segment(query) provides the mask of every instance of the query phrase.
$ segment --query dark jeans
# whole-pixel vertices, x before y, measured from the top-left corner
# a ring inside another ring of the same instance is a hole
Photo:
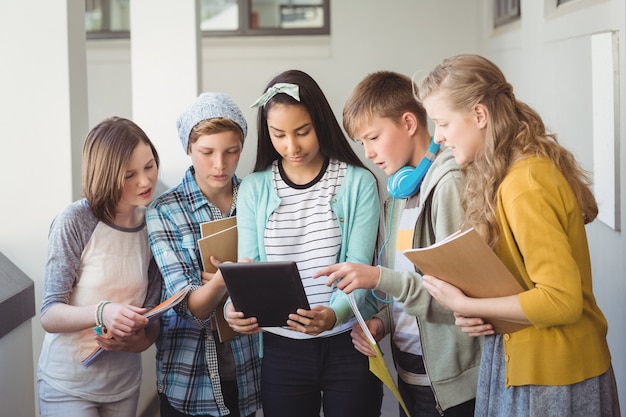
[[[349,332],[328,337],[300,340],[287,338],[264,332],[264,352],[261,377],[261,392],[264,417],[319,417],[322,406],[325,417],[380,417],[383,393],[381,381],[369,371],[368,358],[354,349]]]
[[[442,417],[437,408],[435,398],[431,387],[427,386],[421,386],[409,385],[398,378],[398,385],[399,391],[409,411],[413,417],[417,416],[424,417]],[[448,417],[474,417],[475,399],[471,400],[445,410],[443,416]],[[400,417],[407,417],[401,406],[399,406],[399,413]]]
[[[222,391],[225,403],[231,412],[228,417],[241,417],[238,406],[238,392],[236,382],[226,382],[222,381]],[[193,417],[190,415],[181,413],[172,407],[165,395],[159,393],[160,401],[160,417]],[[251,413],[248,417],[255,417],[256,413]]]

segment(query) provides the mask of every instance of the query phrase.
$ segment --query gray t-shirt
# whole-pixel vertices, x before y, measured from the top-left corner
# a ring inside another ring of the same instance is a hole
[[[100,222],[94,215],[86,200],[82,199],[70,205],[53,220],[49,233],[48,260],[46,265],[43,300],[41,310],[42,317],[57,302],[72,305],[94,305],[103,300],[151,308],[160,302],[161,278],[153,264],[147,237],[145,222],[135,228],[125,229]],[[137,391],[141,381],[141,358],[139,353],[108,351],[89,367],[82,366],[81,360],[97,347],[92,327],[78,332],[60,333],[46,333],[39,361],[38,376],[59,391],[94,401],[108,402],[123,399]]]

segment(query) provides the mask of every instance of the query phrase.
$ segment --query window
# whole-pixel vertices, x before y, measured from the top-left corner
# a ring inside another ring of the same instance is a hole
[[[130,19],[129,0],[86,0],[85,7],[85,24],[88,38],[128,38],[130,29]]]
[[[210,36],[313,35],[330,33],[330,0],[200,0],[200,17],[203,36]],[[130,31],[129,0],[86,0],[85,20],[88,38],[104,38],[129,37]]]
[[[329,0],[201,0],[201,27],[204,36],[234,36],[287,35],[330,34]]]
[[[498,27],[507,23],[520,19],[520,0],[494,0],[494,27]]]

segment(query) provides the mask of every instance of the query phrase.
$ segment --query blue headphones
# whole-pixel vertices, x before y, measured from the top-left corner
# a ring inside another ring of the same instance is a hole
[[[431,142],[425,156],[416,168],[410,166],[406,166],[401,168],[389,177],[387,187],[389,195],[393,198],[399,199],[411,197],[412,195],[416,194],[428,170],[432,164],[436,156],[440,149],[440,145],[435,142],[431,137]]]

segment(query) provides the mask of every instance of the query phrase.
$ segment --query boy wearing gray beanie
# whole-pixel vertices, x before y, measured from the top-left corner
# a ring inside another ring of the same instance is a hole
[[[179,117],[176,123],[177,131],[185,152],[189,153],[188,145],[193,128],[201,122],[213,119],[225,119],[226,122],[234,123],[241,131],[242,136],[241,141],[242,145],[247,133],[247,123],[240,109],[228,95],[222,93],[206,92],[197,97],[191,104]]]
[[[161,402],[161,417],[188,415],[199,416],[217,415],[242,416],[253,416],[260,407],[260,360],[258,352],[258,337],[240,334],[222,343],[213,325],[216,314],[223,314],[220,308],[215,309],[227,291],[219,270],[214,274],[204,272],[197,241],[201,238],[201,223],[220,219],[236,215],[237,193],[240,181],[235,174],[247,132],[247,123],[240,109],[227,94],[208,92],[200,95],[181,114],[176,123],[179,138],[192,163],[179,185],[168,190],[155,200],[147,211],[146,218],[151,249],[163,276],[163,300],[182,289],[189,288],[188,298],[162,317],[156,357],[157,386]]]

